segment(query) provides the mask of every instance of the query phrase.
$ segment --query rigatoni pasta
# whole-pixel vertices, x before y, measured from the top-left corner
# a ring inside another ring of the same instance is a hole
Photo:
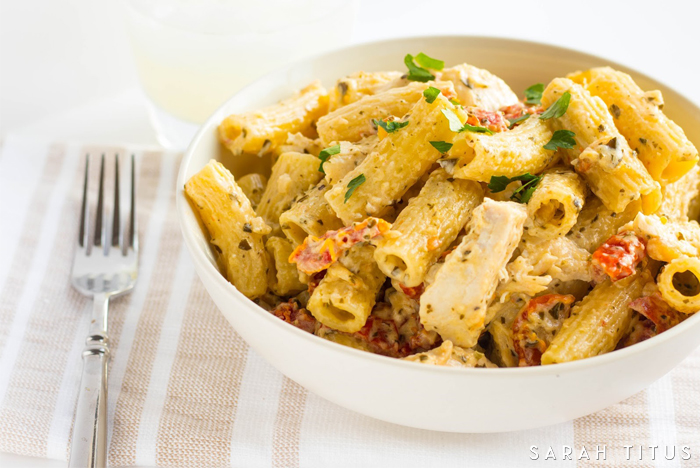
[[[658,92],[643,92],[628,75],[606,68],[584,71],[528,87],[521,101],[501,78],[467,63],[450,67],[422,53],[403,58],[409,71],[359,72],[340,78],[329,94],[317,83],[275,106],[226,118],[219,128],[221,141],[237,155],[243,152],[266,156],[253,173],[236,178],[214,160],[188,181],[184,190],[210,238],[219,269],[237,289],[295,327],[338,344],[411,362],[448,367],[504,367],[550,365],[596,356],[659,335],[700,309],[700,174],[697,152],[680,128],[661,112],[662,98]]]
[[[202,170],[189,179],[185,186],[185,193],[196,209],[209,234],[211,243],[215,248],[227,277],[243,294],[250,298],[261,297],[267,290],[267,276],[269,263],[264,244],[264,236],[270,233],[271,229],[254,211],[249,201],[232,176],[220,163],[211,160]]]
[[[615,120],[615,126],[627,140],[654,179],[663,185],[677,181],[698,163],[698,151],[685,135],[682,129],[663,113],[663,98],[659,91],[644,92],[629,75],[608,67],[601,67],[582,72],[573,73],[568,76],[573,81],[583,85],[592,95],[600,97],[611,112]]]
[[[279,218],[282,213],[290,208],[294,200],[305,193],[308,189],[317,183],[324,176],[318,170],[318,158],[308,154],[289,152],[280,155],[272,168],[272,173],[260,200],[257,210],[258,214],[273,228],[273,232],[278,232],[280,228]]]
[[[562,328],[542,356],[542,364],[549,364],[573,361],[598,355],[614,350],[626,330],[632,318],[633,313],[628,304],[641,295],[643,287],[651,278],[646,274],[638,274],[613,283],[609,281],[598,285],[579,303],[574,307],[569,318],[565,320]]]
[[[545,89],[542,98],[543,106],[552,106],[561,98],[569,100],[567,111],[559,118],[551,119],[553,127],[559,130],[563,129],[574,133],[575,145],[564,150],[567,160],[588,183],[592,191],[602,200],[606,207],[618,213],[623,211],[630,202],[642,198],[643,209],[648,212],[655,212],[661,202],[660,187],[652,178],[615,126],[613,119],[601,98],[591,96],[586,89],[566,78],[555,78]]]
[[[439,95],[431,104],[422,98],[411,110],[408,125],[388,134],[377,145],[372,153],[364,159],[360,165],[345,175],[345,177],[329,190],[325,196],[334,211],[346,224],[380,213],[385,208],[400,198],[440,157],[440,153],[428,142],[452,140],[453,134],[442,111],[446,109],[456,110],[455,106],[443,95]],[[365,180],[362,184],[352,191],[352,197],[347,197],[352,181]]]
[[[326,91],[317,80],[303,89],[296,95],[275,105],[259,111],[232,115],[226,118],[219,126],[219,140],[236,155],[243,153],[256,154],[262,156],[272,152],[279,146],[286,142],[290,133],[300,132],[304,134],[313,134],[316,121],[328,111],[328,96]]]
[[[379,269],[373,259],[374,247],[368,244],[358,244],[346,252],[342,258],[331,266],[325,276],[312,293],[307,307],[317,320],[328,327],[341,331],[350,333],[359,331],[365,324],[376,301],[376,297],[385,277]]]
[[[443,169],[434,171],[418,195],[412,199],[393,224],[395,235],[381,239],[375,252],[375,260],[385,275],[409,287],[416,287],[422,283],[429,268],[452,243],[466,223],[470,212],[483,200],[483,191],[479,184],[469,181],[451,179]]]
[[[528,214],[528,221],[526,225],[530,236],[550,238],[566,235],[576,223],[578,215],[584,206],[587,189],[586,185],[576,173],[568,170],[559,169],[547,172],[542,178],[537,189],[528,202],[527,206]]]
[[[513,177],[525,173],[538,173],[556,163],[558,159],[556,152],[543,148],[551,139],[553,134],[546,123],[537,118],[528,118],[525,122],[509,131],[490,135],[483,133],[464,132],[457,138],[451,151],[446,155],[444,159],[456,159],[453,164],[455,177],[463,178],[487,183],[494,176],[504,176]]]

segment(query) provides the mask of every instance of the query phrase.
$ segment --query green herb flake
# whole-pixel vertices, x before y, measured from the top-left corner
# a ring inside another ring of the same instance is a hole
[[[408,69],[407,79],[411,81],[426,82],[430,81],[435,79],[435,76],[426,69],[416,65],[414,62],[414,58],[411,54],[407,54],[404,59],[404,62]]]
[[[415,57],[415,61],[422,67],[429,69],[438,70],[438,71],[443,69],[445,64],[444,61],[432,58],[421,52]]]
[[[530,199],[542,177],[530,174],[531,173],[525,173],[525,174],[511,178],[504,176],[492,176],[488,186],[492,193],[497,193],[505,190],[506,188],[511,182],[518,181],[522,182],[522,185],[511,195],[510,199],[522,203],[527,203]]]
[[[524,92],[526,100],[525,101],[526,104],[537,105],[541,103],[541,99],[543,92],[545,88],[544,84],[538,83],[527,88]]]
[[[450,130],[457,133],[462,131],[462,124],[460,120],[456,114],[450,109],[442,109],[441,111],[443,115],[448,119],[449,125]]]
[[[442,109],[441,111],[448,121],[450,130],[454,132],[459,133],[466,131],[470,131],[478,133],[486,133],[492,136],[493,132],[487,128],[484,127],[474,126],[467,124],[462,125],[462,124],[457,115],[450,109]]]
[[[321,161],[318,171],[324,174],[326,173],[323,168],[323,164],[333,155],[339,154],[341,150],[340,144],[336,144],[336,145],[326,148],[321,151],[318,156]]]
[[[402,128],[406,127],[409,123],[408,121],[404,122],[394,121],[389,121],[389,122],[382,120],[373,119],[372,121],[376,127],[380,127],[384,129],[388,133],[392,133]]]
[[[491,135],[493,135],[494,132],[487,128],[486,127],[474,126],[465,123],[465,124],[460,131],[469,131],[477,133],[485,133]]]
[[[365,174],[361,174],[356,177],[349,182],[347,186],[348,189],[345,194],[344,203],[347,203],[348,200],[352,195],[356,189],[366,181]]]
[[[430,144],[437,150],[442,154],[446,153],[452,148],[453,144],[443,141],[429,141]]]
[[[508,129],[513,129],[515,125],[528,119],[531,115],[526,113],[526,114],[514,119],[508,119],[509,125]]]
[[[461,106],[461,103],[456,99],[452,98],[448,100],[450,101],[449,102],[456,106]]]
[[[571,96],[569,92],[567,91],[543,113],[538,117],[542,120],[546,120],[552,118],[558,118],[564,115],[568,108],[570,102]]]
[[[440,90],[432,86],[423,91],[423,93],[427,103],[432,104],[441,92]]]
[[[555,150],[558,148],[571,149],[575,147],[576,143],[574,139],[575,133],[571,131],[567,130],[558,130],[554,132],[554,133],[550,141],[542,147],[548,150]]]

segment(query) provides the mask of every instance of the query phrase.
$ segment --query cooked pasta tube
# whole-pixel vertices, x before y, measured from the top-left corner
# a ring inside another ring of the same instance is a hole
[[[385,278],[373,260],[374,246],[367,243],[361,243],[351,248],[336,262],[329,267],[325,276],[311,295],[307,307],[317,320],[327,326],[336,330],[351,333],[359,331],[364,325],[376,301],[376,296]]]
[[[495,289],[504,268],[516,247],[522,235],[526,214],[525,208],[521,205],[513,202],[497,202],[486,198],[483,203],[473,211],[472,218],[468,225],[468,231],[457,248],[447,256],[445,262],[437,271],[433,280],[421,297],[420,311],[421,321],[426,329],[438,332],[443,339],[450,340],[461,347],[471,347],[476,344],[480,333],[484,329],[487,307],[494,295]]]
[[[407,126],[386,135],[377,145],[374,151],[363,160],[361,164],[351,171],[324,195],[335,212],[346,224],[377,214],[400,198],[430,167],[440,157],[440,153],[431,145],[429,141],[451,141],[456,134],[450,130],[449,123],[442,110],[449,109],[466,119],[464,113],[453,105],[444,95],[439,94],[431,104],[422,98],[412,109]],[[361,180],[364,181],[349,192],[351,184]]]
[[[574,132],[575,147],[563,150],[567,160],[588,183],[592,191],[602,200],[606,207],[618,213],[622,212],[629,203],[640,198],[645,212],[653,214],[661,203],[660,186],[652,178],[629,146],[626,139],[616,129],[613,119],[601,98],[593,96],[581,86],[563,78],[555,78],[545,89],[542,98],[542,104],[548,108],[567,92],[571,95],[567,111],[561,117],[548,120],[555,129],[563,129]]]
[[[529,235],[537,237],[552,238],[565,235],[575,224],[584,204],[587,191],[584,181],[574,172],[566,169],[557,169],[545,174],[540,181],[535,191],[527,204],[528,218],[526,225]]]
[[[630,302],[641,296],[644,285],[652,279],[646,270],[612,283],[608,280],[597,285],[591,292],[572,308],[571,314],[564,322],[562,327],[542,356],[542,365],[573,361],[591,357],[612,351],[628,328],[633,312],[629,307]]]
[[[243,192],[250,201],[254,209],[257,207],[260,202],[267,183],[267,179],[263,174],[252,173],[242,176],[236,181]]]
[[[586,203],[579,215],[576,223],[566,236],[580,247],[592,253],[603,243],[612,236],[617,233],[619,228],[633,220],[641,210],[641,202],[637,201],[630,203],[622,213],[616,213],[612,210],[605,207],[600,199],[594,196],[587,198]]]
[[[326,175],[326,178],[330,185],[333,185],[340,181],[346,174],[356,168],[367,156],[373,149],[377,143],[377,135],[372,135],[354,144],[349,142],[343,142],[337,143],[340,147],[338,153],[330,156],[328,160],[323,164],[323,168]]]
[[[397,71],[383,72],[365,72],[361,71],[342,78],[337,81],[336,85],[330,92],[330,97],[329,110],[332,111],[339,108],[357,101],[365,96],[370,95],[396,87],[403,86],[410,82],[402,78],[402,73]]]
[[[665,302],[677,311],[688,314],[694,313],[700,310],[700,260],[696,257],[681,257],[672,261],[664,266],[658,278],[658,287]]]
[[[271,291],[278,296],[284,296],[297,293],[306,289],[306,286],[300,282],[298,272],[295,265],[289,262],[289,258],[293,250],[293,248],[289,241],[280,237],[269,237],[265,246],[272,259],[269,277],[269,286]]]
[[[682,129],[663,113],[663,99],[659,91],[644,92],[629,75],[608,67],[601,67],[571,74],[568,77],[575,82],[583,85],[594,96],[600,97],[613,114],[615,126],[637,152],[639,158],[654,179],[664,185],[678,180],[698,163],[698,151],[686,136]]]
[[[490,111],[496,111],[503,107],[518,103],[518,98],[503,80],[486,70],[465,63],[451,68],[445,69],[437,75],[438,79],[452,82],[459,101],[463,106],[475,106]]]
[[[391,228],[397,235],[384,237],[379,241],[375,254],[378,266],[388,277],[398,280],[405,286],[414,287],[421,284],[429,268],[456,238],[458,233],[466,223],[471,212],[483,199],[483,191],[480,184],[470,181],[452,179],[444,170],[440,169],[433,172],[419,194],[410,201],[408,205],[399,215]]]
[[[489,182],[492,176],[501,175],[513,177],[529,172],[534,174],[540,172],[555,163],[558,158],[558,154],[543,147],[552,139],[552,133],[547,124],[535,117],[531,117],[525,122],[511,130],[490,135],[484,133],[464,132],[460,134],[446,158],[455,158],[454,173],[455,177],[485,182]]]
[[[273,166],[269,181],[262,195],[261,200],[257,208],[257,213],[273,228],[273,232],[279,232],[280,226],[279,219],[281,214],[290,208],[294,199],[302,195],[322,178],[323,174],[318,171],[319,165],[319,159],[313,155],[291,152],[281,154]]]
[[[326,91],[321,85],[319,81],[315,81],[295,95],[274,105],[261,110],[240,114],[235,114],[228,117],[221,123],[218,129],[220,142],[236,155],[243,153],[256,154],[260,156],[271,153],[279,146],[284,144],[287,140],[289,133],[301,132],[307,136],[314,133],[313,124],[328,111],[328,96]]]
[[[308,235],[319,237],[329,230],[337,230],[344,226],[342,222],[335,214],[323,195],[331,188],[327,181],[322,180],[294,202],[290,209],[282,213],[279,218],[280,228],[294,246],[301,244]]]
[[[657,214],[662,215],[671,220],[678,221],[686,221],[697,218],[696,213],[700,214],[694,207],[700,200],[697,200],[700,193],[700,166],[695,165],[692,169],[675,182],[665,185],[662,189],[663,200]],[[694,218],[689,218],[690,214]]]
[[[185,193],[192,203],[209,234],[211,243],[219,254],[219,260],[223,267],[227,278],[240,292],[250,298],[261,297],[267,290],[267,274],[269,263],[264,244],[264,238],[270,231],[264,220],[256,215],[249,201],[230,173],[221,163],[211,160],[203,169],[189,179],[185,186]]]
[[[423,98],[423,92],[429,85],[424,83],[413,82],[405,86],[389,90],[373,95],[368,95],[355,102],[337,109],[320,118],[317,125],[317,129],[321,140],[325,146],[330,146],[333,141],[344,141],[355,142],[375,133],[375,128],[371,121],[375,119],[385,119],[390,116],[401,117],[408,113],[415,103]]]

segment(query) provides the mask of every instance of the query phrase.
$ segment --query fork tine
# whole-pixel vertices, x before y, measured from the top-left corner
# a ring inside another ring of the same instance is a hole
[[[121,214],[120,207],[120,190],[119,155],[115,154],[115,169],[114,192],[114,206],[113,211],[112,234],[112,246],[122,248]]]
[[[131,193],[129,223],[130,221],[129,242],[129,246],[137,253],[139,248],[138,241],[138,236],[137,217],[136,208],[135,175],[135,156],[132,152],[131,159],[131,186],[130,191]]]
[[[89,239],[88,233],[89,225],[89,215],[87,195],[88,195],[88,186],[89,164],[89,154],[86,154],[85,161],[85,168],[84,185],[81,209],[81,217],[78,242],[79,246],[85,249],[88,249]]]
[[[98,197],[95,228],[94,241],[94,245],[99,247],[106,245],[103,241],[105,237],[104,206],[104,168],[105,156],[103,153],[101,158],[100,175],[98,193]]]

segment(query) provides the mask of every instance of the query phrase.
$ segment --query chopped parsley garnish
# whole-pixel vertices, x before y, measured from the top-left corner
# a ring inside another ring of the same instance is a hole
[[[526,98],[525,103],[527,104],[536,105],[541,103],[541,98],[545,88],[543,83],[538,83],[533,85],[526,89],[524,93]]]
[[[526,114],[514,119],[507,119],[509,123],[509,127],[507,128],[511,129],[517,124],[528,119],[531,115],[526,113]]]
[[[430,141],[429,143],[436,149],[441,153],[443,154],[447,152],[452,148],[453,144],[443,141]]]
[[[441,92],[440,90],[436,88],[431,86],[424,90],[423,93],[427,103],[432,104]]]
[[[429,69],[438,70],[438,71],[443,69],[445,64],[444,61],[432,58],[421,52],[415,57],[415,61],[421,66]]]
[[[478,126],[474,126],[465,123],[461,131],[463,131],[467,130],[472,132],[481,133],[486,133],[492,136],[494,132],[489,129],[485,127]]]
[[[408,121],[404,122],[394,121],[390,121],[388,122],[383,120],[373,119],[372,121],[376,127],[380,127],[384,129],[388,133],[392,133],[401,128],[406,127],[409,123]]]
[[[323,168],[323,164],[328,160],[330,156],[338,154],[341,151],[340,144],[336,144],[336,145],[326,148],[321,151],[318,156],[321,161],[318,171],[325,174],[325,172]]]
[[[453,99],[449,99],[449,102],[456,106],[461,106],[461,104],[457,99],[451,98]]]
[[[449,123],[449,127],[451,131],[458,133],[465,131],[470,131],[480,133],[487,133],[491,135],[494,133],[487,128],[484,127],[474,126],[467,124],[462,125],[462,124],[457,115],[450,109],[442,109],[441,111],[447,119]]]
[[[404,59],[404,62],[408,69],[407,79],[411,81],[426,82],[430,81],[435,79],[435,76],[426,69],[419,66],[414,63],[414,58],[411,54],[407,54]]]
[[[527,203],[530,199],[542,177],[530,174],[531,173],[525,173],[525,174],[511,178],[504,176],[492,176],[488,185],[488,187],[492,193],[497,193],[505,190],[510,183],[516,181],[521,181],[522,185],[511,195],[510,199],[522,203]]]
[[[462,123],[454,112],[450,109],[443,109],[441,111],[448,121],[450,130],[454,132],[462,132]]]
[[[571,96],[568,91],[563,93],[561,97],[551,105],[549,107],[545,112],[540,115],[539,119],[546,120],[552,118],[558,118],[564,115],[568,108],[570,101]]]
[[[558,148],[570,149],[574,147],[576,143],[574,139],[575,133],[571,131],[567,130],[558,130],[553,133],[551,140],[546,144],[543,147],[548,150],[555,150]]]
[[[349,182],[347,186],[348,190],[346,191],[344,199],[344,203],[347,203],[348,200],[357,188],[364,183],[366,179],[364,174],[360,174],[360,175],[356,177]]]

